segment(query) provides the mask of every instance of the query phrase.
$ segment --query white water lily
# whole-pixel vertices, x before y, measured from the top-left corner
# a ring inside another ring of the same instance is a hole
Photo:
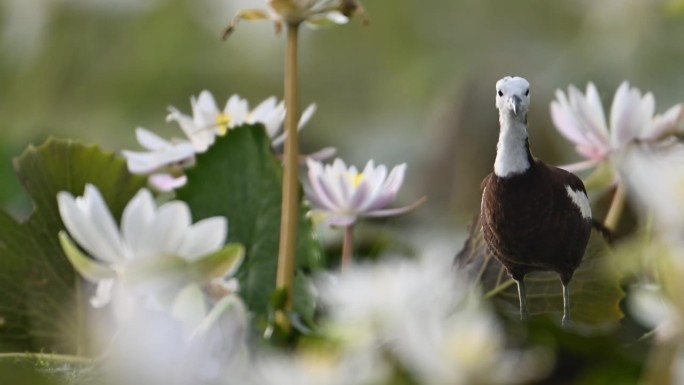
[[[225,135],[229,129],[240,125],[244,123],[249,113],[249,109],[248,102],[237,95],[231,96],[223,109],[219,108],[213,96],[210,92],[205,90],[200,93],[198,97],[191,97],[192,116],[187,115],[182,113],[173,106],[169,107],[169,114],[166,121],[176,121],[195,147],[195,151],[199,153],[205,152],[214,142],[217,135]]]
[[[634,143],[656,142],[673,134],[684,119],[684,107],[680,104],[675,105],[661,115],[655,115],[655,102],[653,94],[649,92],[643,95],[639,89],[630,87],[629,83],[625,81],[620,85],[615,94],[610,112],[610,122],[606,123],[606,118],[598,92],[593,83],[589,82],[584,95],[574,86],[569,86],[567,94],[560,90],[556,91],[556,100],[551,103],[551,117],[559,132],[574,144],[578,153],[587,159],[584,161],[564,167],[573,171],[585,169],[611,160],[612,156]]]
[[[171,201],[157,207],[151,193],[142,188],[126,206],[118,227],[101,194],[95,186],[87,184],[83,196],[74,198],[69,192],[60,192],[57,197],[60,215],[69,235],[64,232],[59,234],[62,247],[77,271],[90,281],[98,284],[96,295],[91,301],[92,306],[103,306],[109,303],[116,287],[138,290],[145,293],[195,279],[208,280],[232,275],[242,258],[242,246],[229,245],[223,248],[227,233],[227,220],[222,217],[207,218],[192,225],[190,210],[185,202]],[[82,255],[73,243],[72,238],[92,259]]]
[[[184,114],[174,107],[169,107],[170,112],[166,120],[170,122],[177,122],[187,138],[167,140],[143,128],[137,128],[136,133],[137,140],[147,151],[122,150],[122,155],[126,158],[129,171],[134,174],[150,175],[149,180],[150,185],[159,191],[171,191],[188,183],[183,170],[194,165],[196,154],[206,152],[215,141],[217,136],[226,135],[230,129],[246,124],[260,124],[264,126],[274,148],[280,147],[286,139],[283,124],[286,114],[285,105],[274,97],[267,98],[250,111],[248,101],[237,95],[230,96],[223,110],[219,108],[213,95],[205,90],[196,97],[191,97],[192,115]],[[300,119],[298,129],[302,129],[312,117],[317,107],[313,103],[304,110]],[[326,148],[308,156],[315,159],[324,159],[333,155],[335,150],[331,148]]]
[[[267,20],[275,22],[277,32],[281,30],[283,24],[295,24],[304,23],[311,27],[339,24],[346,24],[354,14],[366,14],[360,2],[356,0],[268,0],[268,9],[248,9],[239,11],[235,16],[229,26],[224,33],[224,38],[230,34],[235,28],[240,20],[254,21]]]
[[[226,135],[230,129],[245,124],[263,124],[275,147],[283,143],[285,137],[282,131],[282,127],[286,112],[283,102],[278,103],[276,97],[270,97],[263,101],[254,109],[250,110],[248,101],[237,95],[231,96],[223,109],[219,109],[214,97],[209,91],[203,90],[197,98],[191,97],[192,116],[184,114],[174,107],[169,107],[170,112],[166,120],[177,122],[195,147],[195,151],[199,153],[205,152],[215,141],[216,136]],[[315,105],[310,105],[302,114],[299,125],[299,130],[309,121],[315,111]]]
[[[403,183],[406,165],[402,164],[393,168],[388,176],[386,165],[375,166],[373,160],[369,161],[360,173],[354,166],[348,167],[343,160],[338,158],[330,165],[325,165],[313,159],[307,159],[309,187],[305,190],[307,198],[314,205],[314,210],[324,215],[328,223],[335,226],[345,227],[354,224],[358,217],[379,217],[397,215],[407,212],[416,207],[422,200],[406,207],[391,209],[386,207],[394,201],[399,190]]]

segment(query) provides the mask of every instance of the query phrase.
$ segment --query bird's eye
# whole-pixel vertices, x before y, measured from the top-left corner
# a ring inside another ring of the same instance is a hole
[[[498,90],[498,96],[502,97],[503,96],[503,92],[500,90]]]
[[[530,91],[529,88],[528,88],[525,93],[525,96],[528,96]]]

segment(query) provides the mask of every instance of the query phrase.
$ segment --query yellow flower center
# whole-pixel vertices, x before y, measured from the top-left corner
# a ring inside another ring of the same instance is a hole
[[[360,173],[356,175],[350,175],[350,177],[353,187],[356,188],[362,183],[365,178],[365,175],[362,173]]]
[[[216,123],[218,130],[219,137],[220,136],[225,136],[227,132],[232,119],[230,115],[224,113],[220,113],[216,118]]]

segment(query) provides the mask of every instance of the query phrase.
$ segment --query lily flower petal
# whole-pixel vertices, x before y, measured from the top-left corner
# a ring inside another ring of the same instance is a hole
[[[226,219],[222,217],[214,217],[202,220],[189,227],[184,235],[181,243],[178,248],[178,253],[183,256],[189,261],[195,260],[199,257],[206,255],[220,248],[225,242],[228,229],[228,223]]]
[[[69,192],[60,192],[57,197],[60,215],[65,226],[73,238],[90,254],[101,261],[113,263],[121,261],[126,254],[118,233],[115,222],[98,190],[92,185],[88,184],[82,197],[74,198]]]
[[[151,186],[153,186],[157,191],[164,192],[169,192],[174,190],[183,186],[187,183],[187,177],[183,175],[175,177],[170,174],[159,173],[150,175],[148,180]]]
[[[675,134],[678,128],[684,120],[684,106],[681,104],[677,104],[669,109],[661,115],[656,115],[653,120],[650,126],[648,126],[651,130],[643,129],[638,139],[649,141],[657,140],[671,134]]]
[[[114,289],[115,281],[114,279],[106,279],[98,282],[95,295],[90,299],[91,306],[95,308],[100,308],[105,306],[111,302],[112,297],[112,293]]]
[[[136,129],[136,135],[141,145],[151,151],[143,152],[123,150],[122,155],[126,158],[129,171],[135,174],[146,174],[157,170],[170,164],[183,162],[194,157],[195,151],[193,146],[190,142],[179,140],[174,143],[166,140],[143,128]]]

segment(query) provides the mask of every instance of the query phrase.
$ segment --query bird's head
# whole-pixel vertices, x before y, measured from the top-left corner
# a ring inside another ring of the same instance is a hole
[[[527,113],[529,108],[530,100],[529,82],[525,79],[521,77],[514,77],[508,76],[503,78],[496,83],[496,106],[499,110],[501,114],[506,114],[525,119]]]

